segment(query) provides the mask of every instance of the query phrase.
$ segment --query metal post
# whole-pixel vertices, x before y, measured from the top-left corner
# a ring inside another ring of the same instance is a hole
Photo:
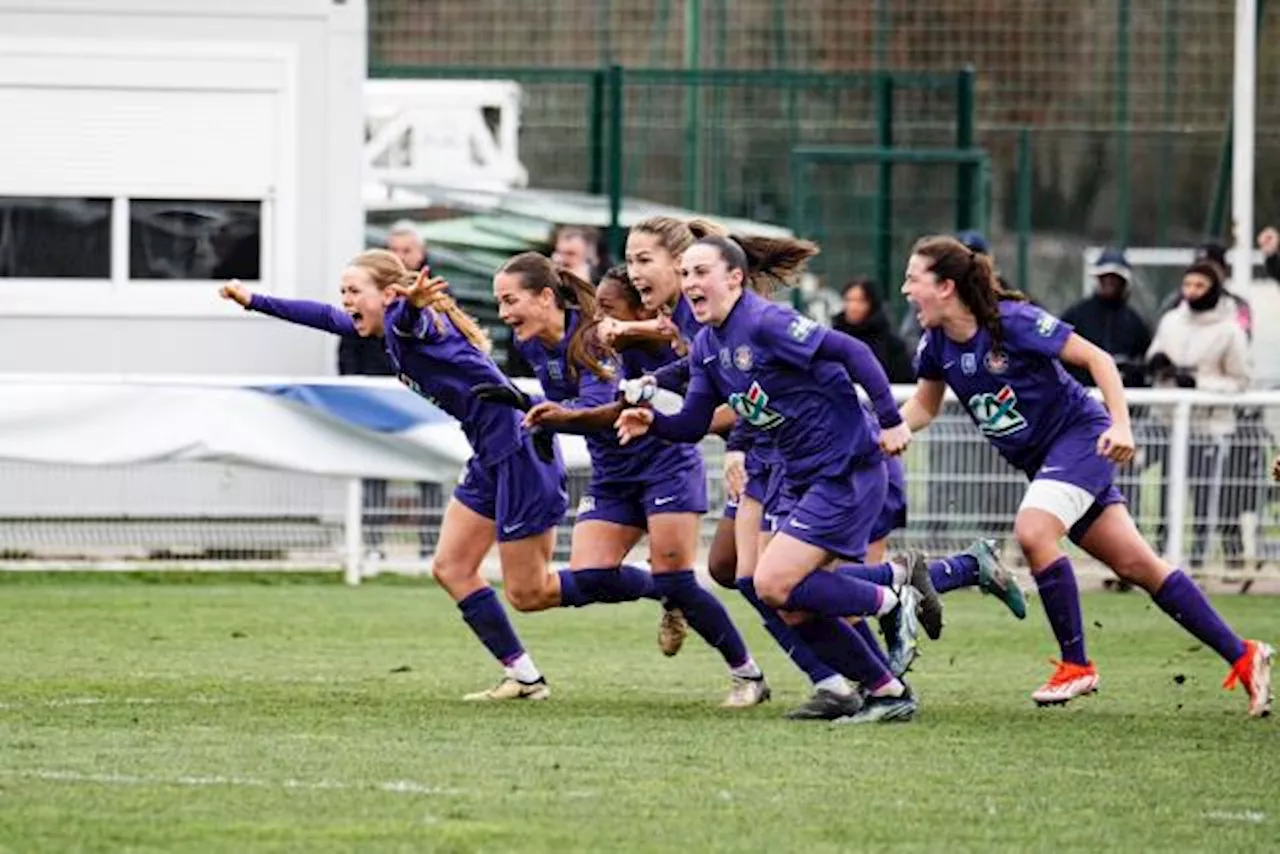
[[[604,68],[592,72],[590,87],[590,108],[588,128],[589,179],[589,192],[594,195],[601,195],[605,189],[605,116],[607,72]]]
[[[1183,548],[1188,482],[1191,402],[1187,400],[1179,400],[1174,409],[1170,439],[1168,477],[1165,487],[1167,491],[1167,523],[1165,554],[1166,560],[1174,566],[1180,566],[1183,560]]]
[[[1117,223],[1116,240],[1119,246],[1126,246],[1130,243],[1131,225],[1131,140],[1129,108],[1130,28],[1131,13],[1130,0],[1119,0],[1117,28],[1117,68],[1116,125],[1119,133],[1117,158],[1120,170],[1116,217]]]
[[[625,74],[622,65],[616,64],[609,67],[608,78],[609,153],[607,175],[609,202],[608,246],[611,255],[615,260],[623,256],[623,235],[620,223],[624,189],[623,184],[624,149],[624,96]]]
[[[685,145],[683,203],[686,208],[700,210],[703,206],[703,181],[700,145],[699,104],[702,88],[699,81],[701,65],[701,35],[702,5],[701,0],[685,0],[683,60],[684,68],[691,74],[686,78],[684,98],[684,141]]]
[[[1232,229],[1235,251],[1233,259],[1231,280],[1237,289],[1246,289],[1253,280],[1252,247],[1254,228],[1254,175],[1257,43],[1257,0],[1236,0],[1233,95],[1232,196]]]
[[[1161,26],[1164,36],[1164,42],[1162,54],[1163,84],[1162,128],[1159,137],[1159,175],[1163,177],[1171,175],[1173,168],[1172,146],[1175,134],[1173,128],[1177,94],[1176,74],[1178,58],[1177,7],[1179,0],[1162,0],[1162,19]],[[1169,239],[1171,194],[1174,181],[1169,180],[1158,180],[1157,187],[1156,245],[1165,246]]]
[[[1206,219],[1203,235],[1207,240],[1221,236],[1225,230],[1228,190],[1232,176],[1231,160],[1234,147],[1233,118],[1229,113],[1220,153],[1211,204]],[[1254,38],[1255,49],[1267,0],[1257,0],[1256,4]]]
[[[344,522],[345,545],[344,552],[344,582],[352,587],[360,584],[362,572],[363,532],[362,528],[363,516],[363,491],[361,478],[351,478],[347,483]]]
[[[1024,126],[1019,130],[1017,144],[1017,277],[1016,287],[1025,291],[1031,291],[1029,256],[1029,244],[1031,231],[1033,227],[1032,211],[1033,182],[1031,136],[1029,128]]]
[[[893,164],[890,158],[884,158],[878,166],[875,259],[877,278],[882,287],[887,287],[892,277],[893,229],[893,189],[892,184]],[[878,74],[876,82],[876,111],[878,119],[878,134],[877,143],[880,148],[886,150],[893,148],[894,79],[891,73],[882,71]]]
[[[966,67],[957,74],[957,107],[956,148],[962,150],[970,148],[974,145],[975,97],[975,73],[973,67]],[[958,164],[957,175],[956,227],[957,232],[969,229],[974,227],[973,216],[974,205],[973,198],[973,169],[967,164]]]

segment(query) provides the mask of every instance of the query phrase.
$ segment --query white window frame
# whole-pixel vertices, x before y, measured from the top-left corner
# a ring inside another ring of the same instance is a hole
[[[11,53],[74,61],[77,57],[94,56],[183,60],[263,60],[276,66],[284,85],[256,81],[246,74],[220,81],[191,76],[179,81],[151,80],[134,84],[134,88],[176,88],[185,91],[247,91],[271,93],[276,102],[277,137],[273,159],[276,164],[271,187],[220,184],[213,193],[208,185],[119,186],[85,183],[44,191],[20,175],[0,176],[0,197],[112,198],[110,279],[53,278],[0,278],[0,317],[194,317],[214,319],[242,319],[242,312],[229,312],[215,292],[222,282],[209,280],[136,280],[129,278],[129,201],[133,198],[145,199],[258,201],[261,205],[260,279],[252,285],[254,290],[289,297],[296,293],[299,236],[297,232],[298,49],[294,44],[272,42],[246,43],[0,38],[0,56]],[[0,86],[24,84],[0,77]],[[57,85],[57,81],[25,81],[37,85]]]

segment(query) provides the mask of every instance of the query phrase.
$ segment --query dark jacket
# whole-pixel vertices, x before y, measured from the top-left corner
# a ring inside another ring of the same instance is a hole
[[[383,337],[341,337],[338,350],[338,370],[340,375],[391,376],[394,372],[386,353]]]
[[[1079,335],[1115,357],[1126,386],[1143,385],[1141,368],[1151,341],[1151,331],[1140,315],[1124,301],[1104,300],[1095,294],[1074,304],[1062,316],[1062,320],[1072,326]],[[1063,365],[1075,378],[1085,385],[1094,385],[1086,369]]]
[[[892,384],[910,384],[915,380],[912,362],[906,345],[903,340],[892,332],[888,318],[882,309],[876,309],[866,321],[856,325],[846,322],[842,311],[831,318],[832,328],[860,340],[870,348],[885,371]]]

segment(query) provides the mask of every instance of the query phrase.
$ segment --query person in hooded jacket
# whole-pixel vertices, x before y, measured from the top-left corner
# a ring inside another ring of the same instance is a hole
[[[1252,373],[1247,336],[1238,321],[1236,307],[1227,297],[1217,265],[1201,261],[1190,266],[1183,275],[1181,302],[1161,318],[1147,355],[1149,371],[1155,388],[1183,388],[1222,393],[1239,393],[1248,387]],[[1240,470],[1242,456],[1230,452],[1237,430],[1237,411],[1232,405],[1193,408],[1188,470],[1192,495],[1194,536],[1190,556],[1191,569],[1203,567],[1208,532],[1215,519],[1221,535],[1223,550],[1229,568],[1238,568],[1244,559],[1240,517],[1255,490],[1256,472]]]
[[[1108,249],[1102,253],[1091,270],[1096,282],[1094,293],[1071,306],[1062,316],[1062,320],[1070,325],[1084,338],[1112,355],[1116,360],[1126,387],[1143,386],[1143,366],[1151,339],[1150,327],[1129,304],[1129,290],[1132,279],[1131,269],[1123,251]],[[1085,385],[1092,385],[1090,378],[1078,369],[1068,368],[1069,373]]]
[[[831,317],[832,328],[860,340],[870,348],[885,371],[892,384],[911,384],[915,379],[911,359],[904,341],[892,331],[889,319],[884,309],[878,287],[869,278],[857,278],[846,284],[843,291],[843,310]]]

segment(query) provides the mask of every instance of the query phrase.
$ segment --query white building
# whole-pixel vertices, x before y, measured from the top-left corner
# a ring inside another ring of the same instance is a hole
[[[361,164],[366,11],[364,0],[0,0],[0,372],[175,372],[309,374],[333,372],[335,340],[251,315],[215,296],[217,280],[235,275],[265,293],[329,300],[337,297],[337,270],[362,244]]]

